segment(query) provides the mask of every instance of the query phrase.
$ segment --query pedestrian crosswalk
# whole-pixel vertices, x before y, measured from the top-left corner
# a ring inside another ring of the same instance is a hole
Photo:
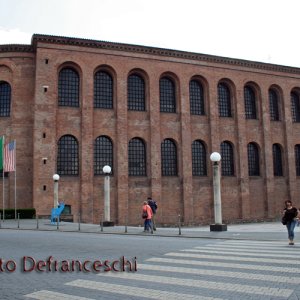
[[[218,240],[209,242],[208,244],[166,253],[158,257],[150,257],[142,263],[137,262],[137,272],[106,272],[95,274],[92,280],[78,279],[68,282],[64,286],[63,292],[43,290],[24,295],[28,298],[44,300],[72,299],[76,300],[107,299],[193,299],[207,300],[228,299],[279,299],[300,299],[300,247],[288,247],[281,242],[269,242],[238,240]]]

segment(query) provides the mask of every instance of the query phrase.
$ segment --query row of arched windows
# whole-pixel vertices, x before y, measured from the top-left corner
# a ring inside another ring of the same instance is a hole
[[[73,67],[65,67],[59,72],[58,83],[58,106],[80,107],[80,78],[78,73]],[[114,81],[113,77],[108,71],[100,70],[94,74],[94,108],[109,109],[113,109],[114,89]],[[127,85],[127,102],[128,110],[141,111],[146,111],[146,86],[144,77],[137,73],[134,73],[128,76]],[[176,100],[177,95],[175,81],[169,76],[163,76],[159,81],[160,108],[160,112],[177,113]],[[190,112],[194,115],[206,115],[205,87],[201,80],[193,79],[189,82],[190,102]],[[220,117],[233,117],[232,102],[233,96],[229,84],[221,81],[218,85],[218,108]],[[257,107],[258,99],[258,93],[251,84],[247,84],[244,88],[245,119],[258,119],[258,112]],[[269,100],[270,120],[279,122],[282,118],[281,114],[282,108],[282,101],[278,90],[274,88],[269,88]],[[10,116],[11,88],[8,82],[0,81],[0,116],[4,117]],[[293,122],[300,122],[300,94],[297,90],[293,90],[290,95],[291,97],[291,109]]]
[[[77,139],[71,135],[64,135],[58,140],[57,165],[57,172],[61,175],[79,175],[79,147]],[[128,176],[147,176],[147,167],[146,144],[142,139],[137,137],[130,140],[128,146]],[[99,136],[94,142],[94,175],[103,175],[103,166],[110,165],[114,170],[113,151],[113,142],[108,136]],[[161,144],[161,170],[162,176],[178,176],[178,171],[177,145],[174,140],[170,139],[165,139]],[[191,146],[192,160],[192,172],[193,176],[207,176],[207,150],[204,142],[200,140],[194,140]],[[223,141],[220,146],[222,160],[221,161],[221,172],[223,176],[235,176],[234,148],[231,142],[227,141]],[[261,176],[260,167],[260,151],[259,146],[255,143],[250,143],[247,145],[248,165],[248,176]],[[283,176],[283,157],[281,144],[273,144],[272,148],[273,154],[273,166],[274,176]],[[298,143],[295,147],[295,157],[296,175],[300,177],[300,146]]]

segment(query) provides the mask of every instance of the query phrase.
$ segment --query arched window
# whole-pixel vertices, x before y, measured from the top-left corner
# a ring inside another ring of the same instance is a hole
[[[231,106],[231,98],[230,91],[227,85],[223,83],[219,83],[218,86],[218,97],[219,115],[221,117],[232,117]]]
[[[201,83],[195,80],[191,80],[189,85],[190,97],[190,110],[191,114],[196,115],[203,115],[205,114],[204,105],[204,95],[203,88]]]
[[[11,88],[9,83],[2,81],[0,83],[0,117],[8,117],[10,116],[11,98]]]
[[[296,145],[295,146],[295,158],[296,172],[296,176],[300,176],[300,145],[298,144]]]
[[[273,164],[274,176],[283,176],[283,167],[282,152],[281,148],[279,144],[273,144],[272,151],[273,149]]]
[[[128,172],[129,176],[146,176],[146,148],[144,143],[142,139],[138,138],[134,138],[129,141],[128,152]]]
[[[203,142],[199,140],[195,140],[192,144],[192,168],[193,176],[206,176],[207,174],[206,154],[206,151],[205,146]]]
[[[76,138],[74,136],[70,135],[65,135],[60,138],[58,142],[57,163],[57,173],[60,175],[78,175],[79,173],[79,159],[78,142]]]
[[[249,176],[259,176],[260,174],[260,168],[259,155],[259,151],[257,145],[254,143],[249,143],[247,147],[248,157],[248,172]]]
[[[162,142],[161,147],[161,160],[162,176],[177,176],[178,172],[177,163],[177,148],[175,142],[170,139],[166,139]]]
[[[292,92],[291,95],[291,100],[292,118],[293,122],[300,122],[300,98],[298,93]]]
[[[174,82],[170,79],[166,77],[164,77],[160,79],[160,112],[176,113],[176,101],[175,86]]]
[[[257,119],[256,106],[255,92],[254,91],[250,86],[246,86],[244,89],[244,97],[245,109],[245,113],[246,119]]]
[[[77,72],[73,68],[67,67],[62,69],[59,73],[58,88],[58,105],[61,106],[79,107],[79,76]]]
[[[279,101],[277,92],[274,89],[270,89],[269,92],[269,96],[270,114],[270,120],[273,121],[278,121],[280,120],[279,107]]]
[[[145,111],[145,86],[144,79],[140,76],[136,74],[133,74],[128,77],[128,83],[127,87],[128,95],[128,110],[143,111]]]
[[[231,144],[231,143],[225,141],[221,143],[221,165],[222,175],[225,176],[234,176],[234,161],[233,148]]]
[[[101,136],[97,137],[94,143],[94,175],[104,175],[103,168],[106,165],[110,166],[113,174],[113,144],[110,138],[106,136]]]
[[[99,71],[95,73],[94,78],[94,108],[111,109],[113,108],[113,80],[110,74],[104,71]]]

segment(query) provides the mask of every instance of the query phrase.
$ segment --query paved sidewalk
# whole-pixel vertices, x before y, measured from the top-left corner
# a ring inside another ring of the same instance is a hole
[[[143,226],[126,226],[101,227],[100,225],[92,224],[83,224],[64,222],[60,222],[58,228],[56,224],[51,224],[49,220],[45,219],[41,219],[37,222],[36,220],[24,220],[19,221],[11,220],[0,221],[1,226],[0,233],[2,229],[27,230],[54,231],[71,232],[93,233],[106,234],[138,235],[179,237],[200,238],[238,239],[272,241],[277,240],[287,241],[287,232],[286,227],[279,222],[265,222],[257,223],[235,224],[228,224],[228,230],[224,232],[210,232],[209,226],[187,227],[175,228],[177,227],[159,228],[151,234],[152,233],[143,233]],[[295,240],[300,239],[300,227],[295,227]]]

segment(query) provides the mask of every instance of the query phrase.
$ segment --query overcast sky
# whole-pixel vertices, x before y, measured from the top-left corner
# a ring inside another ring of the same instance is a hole
[[[30,44],[32,33],[84,38],[165,48],[251,60],[291,66],[300,67],[300,40],[299,36],[300,22],[300,0],[0,0],[0,44]]]

